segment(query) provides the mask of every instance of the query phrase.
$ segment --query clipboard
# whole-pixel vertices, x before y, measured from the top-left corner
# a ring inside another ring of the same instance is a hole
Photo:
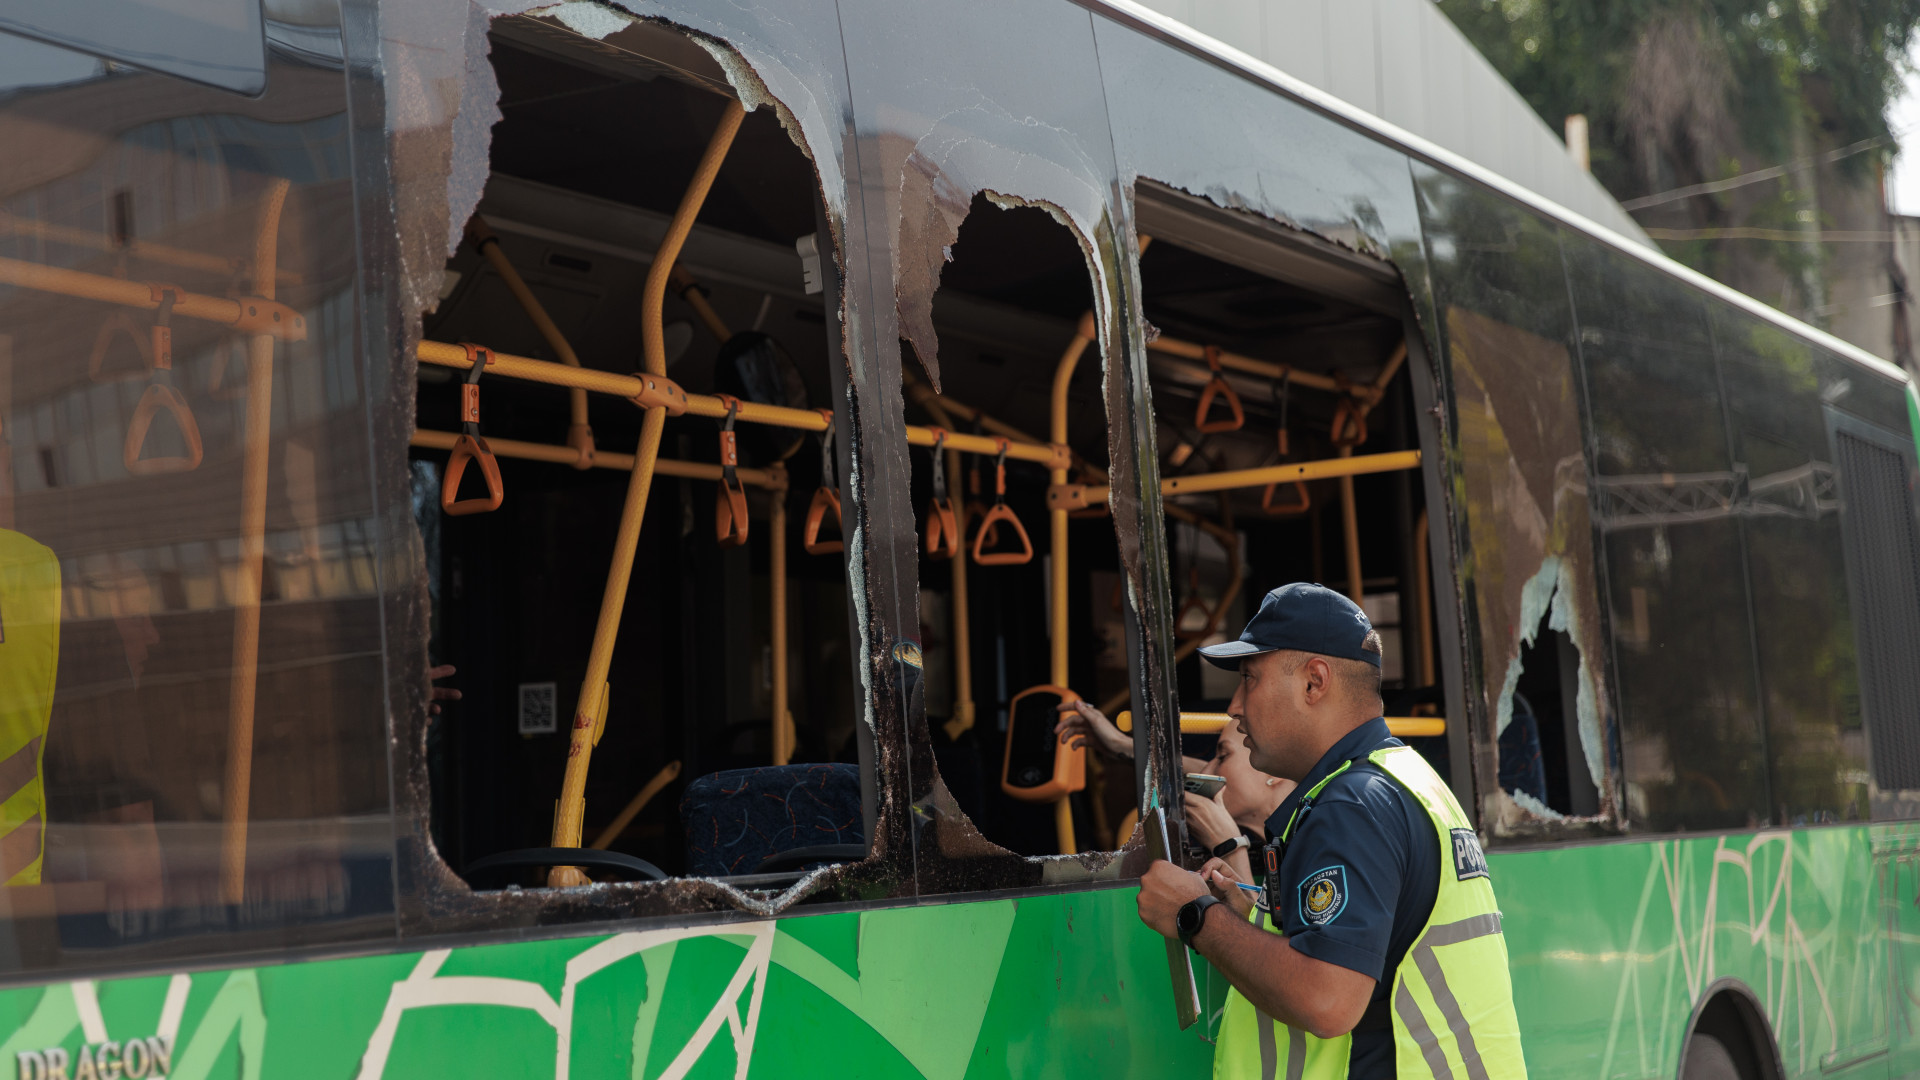
[[[1165,939],[1174,1002],[1179,1028],[1184,1031],[1200,1017],[1200,1003],[1195,978],[1186,946],[1178,939]],[[1150,811],[1144,821],[1146,846],[1151,859],[1180,865],[1171,858],[1165,808],[1160,806]]]

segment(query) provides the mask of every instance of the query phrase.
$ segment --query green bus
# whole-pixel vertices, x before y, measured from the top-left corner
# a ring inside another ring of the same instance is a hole
[[[1876,1080],[1920,1071],[1920,968],[1905,963],[1920,920],[1920,572],[1914,397],[1907,374],[1128,0],[563,0],[72,0],[0,3],[0,836],[0,1067],[21,1080],[253,1077],[1203,1076],[1227,986],[1138,923],[1131,886],[1150,858],[1142,808],[1187,858],[1182,754],[1204,758],[1232,685],[1194,658],[1278,584],[1319,579],[1360,599],[1385,639],[1388,718],[1475,815],[1500,899],[1533,1077]],[[1128,722],[1132,759],[1057,741],[1054,712],[1081,698]]]

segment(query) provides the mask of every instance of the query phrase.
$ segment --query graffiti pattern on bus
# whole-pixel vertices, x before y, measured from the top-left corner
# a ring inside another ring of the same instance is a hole
[[[1759,996],[1791,1073],[1846,1057],[1842,1049],[1885,1036],[1884,1012],[1873,1008],[1858,1016],[1838,1016],[1834,999],[1875,1001],[1871,989],[1883,985],[1883,955],[1874,946],[1876,905],[1833,893],[1832,885],[1849,879],[1826,864],[1842,853],[1822,850],[1832,845],[1799,842],[1805,833],[1773,831],[1742,838],[1721,836],[1710,847],[1701,840],[1658,841],[1645,847],[1650,855],[1621,965],[1599,1077],[1657,1075],[1678,1057],[1684,1025],[1657,1021],[1685,1015],[1718,978],[1738,977]],[[1850,993],[1829,985],[1829,979],[1851,979]]]
[[[649,952],[685,938],[711,936],[748,939],[746,955],[689,1040],[659,1075],[659,1080],[681,1080],[703,1056],[723,1026],[731,1036],[738,1080],[744,1080],[751,1060],[776,924],[766,921],[729,927],[718,934],[707,928],[683,928],[620,934],[594,944],[567,962],[565,979],[557,1001],[538,982],[493,977],[437,975],[452,950],[435,950],[422,955],[409,977],[393,986],[383,1015],[371,1038],[358,1075],[359,1080],[382,1080],[401,1020],[410,1009],[466,1005],[499,1006],[531,1010],[553,1028],[556,1036],[555,1080],[569,1080],[575,995],[581,981],[620,961],[640,954],[652,986],[664,985],[670,958]],[[636,1030],[649,1028],[664,995],[653,993],[641,1007]],[[744,1019],[739,1008],[743,994],[748,997]],[[643,1075],[645,1062],[636,1062],[635,1075]]]

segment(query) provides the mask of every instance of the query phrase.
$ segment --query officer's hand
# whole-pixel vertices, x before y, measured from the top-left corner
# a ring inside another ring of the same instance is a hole
[[[1238,886],[1243,881],[1237,868],[1229,861],[1217,857],[1209,860],[1200,870],[1200,875],[1213,895],[1231,907],[1244,918],[1251,912],[1253,905],[1252,895]]]
[[[1179,909],[1191,900],[1207,895],[1210,890],[1199,876],[1164,861],[1154,861],[1142,878],[1137,903],[1139,916],[1144,923],[1167,938],[1178,940],[1175,919]]]
[[[1098,750],[1110,757],[1131,758],[1133,753],[1132,739],[1117,729],[1100,710],[1088,702],[1081,700],[1059,706],[1060,720],[1056,723],[1055,733],[1063,744],[1076,737],[1091,741]]]
[[[1240,833],[1239,826],[1224,808],[1224,788],[1212,798],[1204,798],[1192,792],[1183,792],[1187,824],[1196,841],[1209,850]]]

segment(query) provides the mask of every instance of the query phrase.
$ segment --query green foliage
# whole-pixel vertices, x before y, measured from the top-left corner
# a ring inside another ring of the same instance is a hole
[[[1622,199],[1650,193],[1657,182],[1693,183],[1783,162],[1791,156],[1791,133],[1801,121],[1820,131],[1819,143],[1832,147],[1889,135],[1884,112],[1903,79],[1906,47],[1920,13],[1920,0],[1438,0],[1438,6],[1557,132],[1568,114],[1585,113],[1590,119],[1593,169],[1606,188]],[[1692,100],[1666,101],[1673,109],[1710,117],[1723,111],[1730,128],[1704,140],[1700,128],[1680,133],[1644,123],[1646,98],[1677,93]],[[1691,77],[1677,85],[1661,85],[1656,31],[1676,26],[1690,38]],[[1855,178],[1865,176],[1870,156],[1848,158]],[[1717,95],[1698,93],[1703,84],[1717,84]]]

